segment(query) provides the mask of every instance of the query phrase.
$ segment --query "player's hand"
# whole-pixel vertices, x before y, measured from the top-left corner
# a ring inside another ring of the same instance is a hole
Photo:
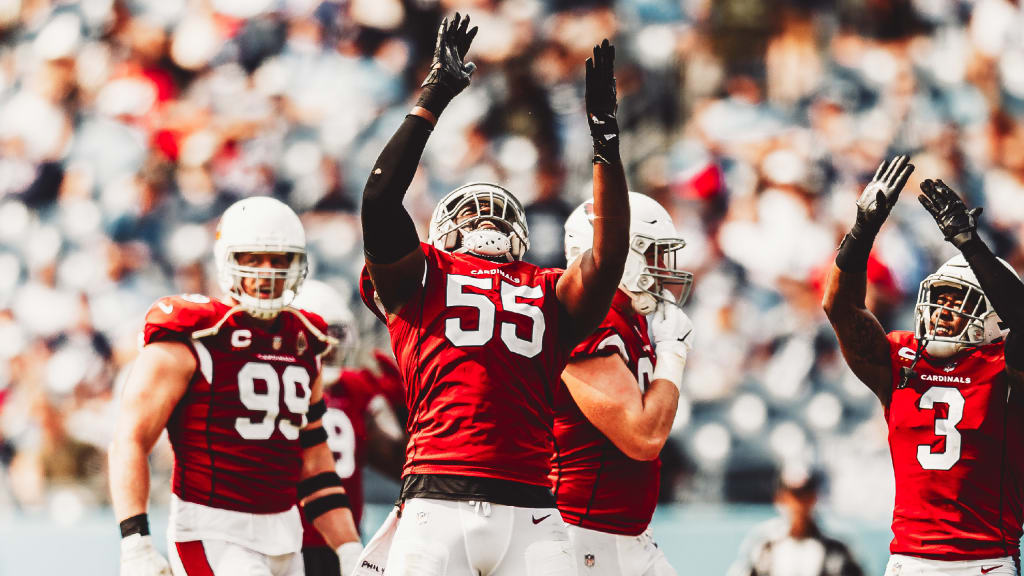
[[[121,553],[120,576],[171,576],[172,572],[168,563],[153,547],[150,535],[133,534],[121,539]]]
[[[463,17],[457,12],[452,19],[445,18],[439,27],[430,72],[422,84],[423,89],[418,105],[428,110],[437,117],[448,102],[468,86],[476,67],[474,63],[465,61],[466,55],[474,38],[478,31],[477,27],[469,28],[469,16]]]
[[[363,545],[358,541],[344,543],[335,550],[339,560],[341,576],[351,576],[355,571],[358,566],[358,562],[363,552]]]
[[[594,162],[608,164],[612,161],[618,161],[619,133],[616,116],[617,105],[616,94],[616,82],[614,74],[614,65],[615,47],[606,39],[593,49],[593,57],[586,60],[586,91],[585,95],[586,111],[595,150]]]
[[[692,349],[693,333],[693,326],[692,322],[682,309],[676,305],[662,300],[658,304],[655,310],[650,317],[650,322],[655,346],[672,343],[687,353]]]
[[[940,180],[934,181],[926,179],[920,185],[923,195],[918,197],[920,202],[936,221],[946,240],[950,242],[959,249],[965,244],[972,240],[977,239],[978,218],[983,210],[981,206],[968,211],[966,205],[955,192]]]
[[[859,240],[871,240],[878,232],[894,206],[914,167],[909,161],[909,156],[902,155],[881,163],[872,180],[864,189],[857,201],[857,213],[856,222],[850,234]]]

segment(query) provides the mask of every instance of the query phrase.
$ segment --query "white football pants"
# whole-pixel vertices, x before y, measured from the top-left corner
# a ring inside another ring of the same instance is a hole
[[[884,576],[1019,576],[1012,558],[1008,557],[986,560],[945,561],[901,555],[891,555]]]
[[[387,560],[386,576],[576,576],[576,568],[565,524],[556,508],[523,508],[480,502],[462,502],[415,498],[406,500]]]
[[[661,549],[656,545],[649,529],[637,536],[629,536],[612,534],[569,525],[568,529],[571,542],[573,546],[580,576],[676,576],[676,572],[669,563]]]
[[[290,553],[278,555],[267,555],[237,544],[221,540],[198,540],[187,542],[169,542],[169,558],[174,576],[304,576],[304,566],[301,552]]]

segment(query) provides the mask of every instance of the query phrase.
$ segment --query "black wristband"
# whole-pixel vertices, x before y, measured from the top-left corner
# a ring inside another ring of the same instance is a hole
[[[312,522],[320,516],[334,509],[346,508],[350,507],[348,494],[334,493],[314,499],[304,505],[303,510],[306,520]]]
[[[121,521],[119,525],[122,539],[134,534],[139,534],[142,536],[146,536],[150,535],[148,516],[145,512]]]
[[[455,96],[450,90],[438,84],[431,84],[424,87],[421,91],[416,105],[421,107],[429,111],[438,119],[441,113]]]
[[[850,233],[844,237],[839,247],[835,262],[837,267],[844,272],[866,272],[867,265],[873,242],[873,238],[870,240],[862,240]]]
[[[325,401],[322,397],[318,402],[310,405],[307,412],[307,422],[314,422],[319,420],[323,417],[327,410]]]
[[[300,481],[298,484],[297,495],[300,500],[309,496],[321,489],[331,487],[343,487],[342,479],[335,472],[331,471],[318,474]]]
[[[305,449],[327,441],[328,433],[322,426],[320,427],[300,431],[300,446]]]

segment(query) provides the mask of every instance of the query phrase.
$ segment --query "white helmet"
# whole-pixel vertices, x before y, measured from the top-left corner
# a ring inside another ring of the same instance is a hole
[[[326,283],[315,280],[306,280],[300,293],[291,304],[292,307],[311,312],[321,316],[328,325],[327,334],[338,341],[322,359],[322,371],[324,382],[330,384],[338,380],[347,357],[359,346],[359,338],[354,316],[339,292]]]
[[[943,358],[951,356],[964,349],[1000,341],[1007,335],[1008,328],[1003,325],[996,312],[982,290],[974,273],[962,255],[957,255],[946,262],[934,273],[925,278],[920,285],[915,312],[916,338],[925,343],[925,350],[934,357]],[[936,309],[945,309],[966,319],[966,324],[959,334],[948,336],[938,336],[934,334],[935,328],[932,324],[932,317]],[[955,308],[937,304],[938,288],[951,288],[963,290],[961,306]],[[1006,261],[999,259],[1002,264],[1012,271],[1014,270]]]
[[[303,282],[307,272],[305,233],[301,221],[294,211],[285,204],[271,197],[251,197],[236,202],[225,211],[218,225],[214,247],[214,254],[219,284],[222,290],[236,300],[248,314],[260,319],[272,319],[293,300]],[[269,268],[249,267],[238,265],[236,254],[248,252],[263,253],[284,253],[292,255],[288,268]],[[257,298],[246,293],[241,286],[244,278],[284,280],[284,291],[278,298]]]
[[[645,315],[653,312],[659,300],[666,301],[681,307],[689,295],[693,280],[692,273],[676,269],[675,264],[676,252],[685,246],[685,241],[679,237],[669,214],[657,201],[643,194],[630,192],[629,197],[631,219],[630,224],[629,252],[620,286],[631,295],[634,311]],[[574,210],[565,223],[565,243],[566,259],[569,264],[593,246],[593,199],[589,199]],[[652,263],[648,264],[648,255]]]
[[[445,251],[461,253],[467,252],[487,259],[504,262],[519,261],[529,246],[527,225],[523,206],[509,191],[497,185],[488,183],[471,183],[460,187],[447,194],[436,207],[431,218],[429,232],[430,242],[436,247]],[[479,228],[478,224],[485,221],[493,223],[496,228]]]

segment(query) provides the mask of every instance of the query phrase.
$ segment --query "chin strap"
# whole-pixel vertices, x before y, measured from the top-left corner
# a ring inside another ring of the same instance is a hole
[[[901,368],[901,377],[900,382],[897,387],[897,389],[902,389],[906,387],[910,378],[917,376],[917,374],[914,370],[921,358],[928,341],[927,336],[918,340],[918,342],[914,357],[910,366]]]

